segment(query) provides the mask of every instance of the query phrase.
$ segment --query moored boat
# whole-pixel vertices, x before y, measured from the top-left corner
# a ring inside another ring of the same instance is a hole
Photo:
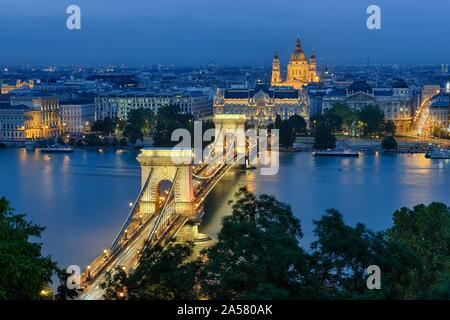
[[[321,156],[340,157],[359,157],[359,153],[358,152],[346,149],[344,150],[333,149],[329,149],[327,150],[317,151],[312,154],[315,156]]]
[[[73,152],[73,148],[69,147],[53,145],[45,148],[41,148],[40,151],[46,153],[69,153]]]
[[[426,158],[435,159],[450,159],[450,150],[438,149],[434,149],[431,153],[427,153],[425,156]]]

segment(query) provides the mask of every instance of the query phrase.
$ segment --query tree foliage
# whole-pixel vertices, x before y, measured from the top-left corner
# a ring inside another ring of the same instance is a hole
[[[232,204],[232,214],[224,218],[222,228],[218,236],[218,242],[203,252],[205,262],[201,279],[205,296],[212,299],[290,299],[308,297],[310,287],[305,269],[306,265],[306,255],[299,243],[302,233],[299,220],[294,217],[290,206],[278,201],[272,196],[264,195],[256,196],[245,189],[241,188]]]
[[[387,231],[390,237],[411,249],[420,260],[424,268],[424,272],[416,275],[416,282],[415,287],[422,291],[428,290],[442,281],[446,281],[450,280],[450,209],[445,204],[439,203],[432,203],[427,206],[422,204],[414,207],[413,209],[406,208],[402,208],[394,213],[394,225]]]
[[[275,121],[272,125],[269,125],[268,129],[270,130],[274,128],[279,130],[279,138],[280,146],[286,148],[291,148],[295,142],[297,134],[306,134],[306,122],[302,116],[298,115],[291,115],[288,119],[282,120],[280,116],[277,114]]]
[[[124,270],[119,267],[112,271],[107,273],[106,280],[101,285],[104,290],[104,298],[109,299],[116,300],[125,298],[130,299],[163,300],[184,299],[188,300],[197,299],[199,294],[196,286],[199,263],[198,261],[188,261],[192,254],[193,246],[192,242],[184,244],[173,244],[164,249],[160,247],[148,247],[143,251],[137,268],[132,274],[127,275]]]
[[[43,257],[41,251],[42,247],[41,243],[33,242],[31,238],[39,239],[45,228],[27,221],[24,215],[20,214],[15,214],[8,201],[4,198],[0,198],[0,299],[14,300],[31,299],[38,299],[42,298],[41,291],[51,283],[51,275],[58,270],[56,264],[50,257]]]
[[[119,119],[120,118],[112,118],[106,117],[106,118],[102,120],[98,120],[94,122],[91,128],[91,131],[95,132],[99,132],[106,136],[115,133],[117,129],[117,131],[123,131],[125,126],[125,122],[124,121]]]
[[[186,129],[190,132],[194,131],[193,130],[193,119],[191,115],[181,113],[178,106],[164,106],[159,109],[156,118],[156,123],[154,140],[155,146],[162,147],[172,147],[179,143],[179,141],[171,141],[172,133],[177,129]]]
[[[361,125],[362,131],[364,136],[369,136],[376,135],[380,134],[383,130],[384,118],[384,114],[377,106],[373,105],[363,106],[357,113],[358,120]]]
[[[336,144],[336,138],[333,132],[332,125],[331,125],[327,122],[319,122],[315,124],[314,133],[314,144],[313,146],[316,150],[331,149],[335,148]]]
[[[396,150],[398,145],[397,142],[393,136],[387,136],[382,140],[382,144],[381,145],[383,150]]]
[[[124,130],[124,134],[133,144],[139,139],[143,140],[144,136],[149,134],[154,127],[155,123],[155,118],[153,112],[149,109],[140,108],[132,110],[128,113],[128,118]]]

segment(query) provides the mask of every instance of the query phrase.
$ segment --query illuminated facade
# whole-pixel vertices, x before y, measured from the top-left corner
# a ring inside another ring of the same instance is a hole
[[[33,89],[34,85],[34,81],[33,80],[25,81],[17,80],[15,84],[2,84],[1,89],[1,94],[7,94],[11,91],[19,89],[26,87],[30,89]]]
[[[11,99],[11,105],[25,105],[31,109],[26,112],[25,127],[25,134],[27,139],[42,139],[55,138],[59,136],[61,131],[59,100],[57,97],[49,96],[39,97],[26,94],[22,96],[16,96]]]
[[[59,136],[61,132],[60,114],[59,99],[51,97],[45,97],[41,98],[36,98],[31,101],[35,109],[40,112],[42,131],[42,138],[54,138]]]
[[[438,129],[436,128],[450,129],[450,94],[442,92],[432,97],[430,106],[429,111],[429,122],[431,130]]]
[[[297,38],[295,49],[290,56],[289,62],[287,66],[287,73],[285,81],[282,81],[279,57],[277,52],[275,52],[272,65],[272,69],[271,86],[279,86],[292,87],[296,89],[299,89],[310,83],[320,82],[320,78],[317,73],[316,57],[315,57],[314,51],[311,56],[309,62],[302,50],[300,39]]]
[[[226,114],[245,115],[248,122],[252,124],[256,124],[265,125],[274,121],[277,115],[284,119],[296,114],[300,115],[308,120],[308,99],[306,94],[299,90],[286,88],[269,88],[259,81],[253,89],[237,89],[217,90],[214,100],[214,115]]]
[[[40,139],[44,138],[44,132],[42,124],[42,113],[38,110],[30,110],[25,112],[25,119],[26,119],[24,123],[25,129],[25,135],[26,139]]]

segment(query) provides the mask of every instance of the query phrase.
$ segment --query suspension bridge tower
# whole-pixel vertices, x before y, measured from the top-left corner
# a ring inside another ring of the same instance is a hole
[[[145,215],[153,215],[159,208],[159,204],[161,200],[165,195],[160,192],[161,182],[168,182],[172,187],[175,206],[175,211],[180,214],[191,218],[195,214],[194,205],[194,197],[192,172],[193,168],[192,161],[192,150],[180,148],[144,148],[137,158],[141,166],[141,189],[145,190],[142,197],[141,204],[141,213]]]

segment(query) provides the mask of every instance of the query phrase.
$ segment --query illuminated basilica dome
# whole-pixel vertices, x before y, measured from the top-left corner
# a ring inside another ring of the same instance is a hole
[[[295,49],[290,56],[290,61],[292,62],[297,61],[295,62],[300,62],[302,61],[307,62],[307,59],[305,55],[302,50],[300,40],[301,39],[297,38],[296,43],[296,47]]]
[[[285,80],[283,80],[281,76],[280,61],[277,51],[275,53],[272,64],[272,70],[271,87],[280,86],[291,87],[297,89],[299,89],[308,84],[320,82],[320,78],[317,73],[316,57],[313,50],[309,62],[302,49],[300,39],[297,37],[295,48],[290,57],[290,59],[287,65],[287,71]]]

